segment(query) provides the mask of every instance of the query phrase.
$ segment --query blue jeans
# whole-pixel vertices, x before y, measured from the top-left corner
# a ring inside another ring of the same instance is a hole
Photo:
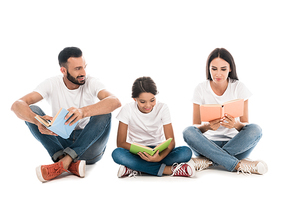
[[[68,139],[64,139],[58,136],[45,135],[40,133],[38,129],[37,125],[33,124],[29,122],[25,122],[29,128],[34,137],[43,145],[51,157],[54,162],[57,162],[60,156],[68,154],[74,161],[81,160],[85,160],[87,164],[93,164],[100,160],[102,157],[106,148],[110,132],[111,120],[111,114],[106,114],[104,115],[92,116],[89,122],[83,130],[74,130],[71,135]],[[46,115],[39,107],[35,105],[31,105],[30,107],[33,112],[41,116]]]
[[[240,160],[246,158],[252,151],[260,140],[262,136],[262,130],[258,125],[254,124],[250,124],[243,127],[241,131],[233,138],[229,141],[212,141],[206,138],[198,128],[194,126],[187,127],[183,132],[183,137],[185,141],[191,148],[196,156],[203,156],[209,159],[216,165],[221,165],[229,171],[233,171]]]
[[[191,159],[192,153],[191,149],[185,146],[181,146],[183,147],[178,147],[173,149],[162,161],[158,162],[148,162],[142,159],[137,155],[131,153],[127,150],[123,148],[117,148],[113,151],[112,156],[113,160],[118,164],[123,165],[133,170],[139,171],[145,173],[158,176],[162,176],[165,166],[170,166],[174,164],[175,163],[180,163],[187,162]]]

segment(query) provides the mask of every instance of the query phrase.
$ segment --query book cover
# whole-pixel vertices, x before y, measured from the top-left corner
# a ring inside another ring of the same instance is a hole
[[[135,143],[131,144],[130,151],[131,153],[136,154],[139,152],[145,152],[152,156],[159,150],[159,152],[161,152],[167,148],[172,140],[172,138],[170,138],[160,144],[154,148],[152,148]]]
[[[244,104],[244,100],[242,99],[235,99],[237,100],[232,100],[224,103],[222,104],[211,104],[201,105],[200,108],[201,121],[203,122],[207,122],[221,118],[226,114],[227,114],[235,118],[238,117],[243,116]]]
[[[65,116],[70,112],[63,108],[61,108],[53,119],[54,120],[50,121],[44,119],[37,115],[35,118],[36,119],[46,127],[53,132],[61,137],[65,139],[68,139],[78,123],[79,122],[77,122],[71,126],[69,125],[71,124],[65,125],[65,122],[69,119],[65,120]]]

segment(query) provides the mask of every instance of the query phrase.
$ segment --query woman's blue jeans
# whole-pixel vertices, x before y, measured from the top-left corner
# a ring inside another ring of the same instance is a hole
[[[112,156],[113,160],[118,164],[123,165],[133,170],[139,171],[145,173],[158,176],[162,176],[165,166],[170,166],[174,164],[175,163],[182,163],[187,162],[191,159],[192,155],[192,153],[191,149],[186,146],[183,146],[175,148],[161,161],[159,162],[149,162],[142,159],[137,155],[130,153],[129,150],[122,148],[117,148],[113,151]]]
[[[74,161],[81,160],[85,160],[87,164],[93,164],[100,160],[104,153],[109,136],[110,132],[111,120],[111,114],[106,114],[104,115],[92,116],[89,122],[83,130],[74,130],[71,135],[68,139],[64,139],[58,136],[45,135],[40,133],[38,129],[37,125],[27,122],[26,123],[34,137],[43,145],[51,157],[54,162],[57,162],[59,157],[63,155],[68,154]],[[42,109],[35,105],[31,105],[30,107],[33,112],[39,115],[44,116],[45,114]]]
[[[183,132],[183,137],[185,141],[191,148],[196,156],[203,156],[209,159],[216,165],[221,165],[229,171],[233,171],[240,160],[246,158],[252,151],[260,140],[262,136],[262,130],[258,125],[254,124],[250,124],[243,127],[241,131],[233,138],[229,141],[212,141],[206,138],[198,128],[194,126],[187,127]]]

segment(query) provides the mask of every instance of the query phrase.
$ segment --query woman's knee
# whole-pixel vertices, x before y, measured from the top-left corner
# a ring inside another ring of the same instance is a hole
[[[256,124],[250,124],[245,126],[248,131],[248,134],[253,137],[256,137],[260,139],[262,136],[262,130],[260,126]]]
[[[183,137],[185,142],[187,143],[194,139],[196,139],[201,133],[199,129],[197,127],[193,126],[188,126],[190,127],[185,128],[183,132]]]

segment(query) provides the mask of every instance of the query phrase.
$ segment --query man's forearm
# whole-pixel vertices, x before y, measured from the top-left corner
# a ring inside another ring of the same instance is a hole
[[[97,115],[101,115],[110,113],[121,106],[121,104],[118,98],[114,96],[110,96],[108,97],[107,97],[95,104],[83,107],[81,109],[83,113],[83,117],[88,117]]]
[[[34,118],[37,115],[33,112],[32,112],[29,106],[25,101],[21,100],[18,100],[14,102],[11,108],[11,109],[17,116],[19,118],[25,121],[27,121],[31,123],[36,124],[39,122]]]

